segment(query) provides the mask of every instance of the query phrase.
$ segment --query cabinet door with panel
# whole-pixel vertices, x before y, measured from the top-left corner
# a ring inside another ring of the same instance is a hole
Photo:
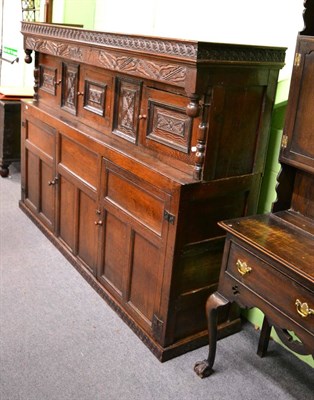
[[[61,109],[71,114],[76,116],[78,111],[78,98],[80,94],[79,89],[80,69],[80,65],[74,62],[40,53],[39,62],[38,97],[42,104],[45,104],[57,110]]]
[[[141,145],[160,153],[182,161],[188,164],[194,165],[195,159],[194,155],[191,151],[191,147],[196,146],[197,142],[197,130],[200,120],[189,117],[186,113],[186,107],[188,104],[188,99],[184,96],[155,89],[146,86],[143,92],[142,110],[141,114],[145,115],[145,119],[147,119],[147,125],[142,128],[140,141]]]
[[[57,180],[55,169],[56,135],[56,131],[54,127],[44,122],[39,113],[29,113],[29,105],[23,105],[22,110],[22,190],[23,200],[25,205],[49,230],[54,231],[55,221],[55,191]]]
[[[142,92],[142,87],[143,81],[129,77],[121,76],[117,76],[115,79],[115,95],[113,119],[112,133],[116,136],[120,137],[132,143],[138,143],[139,122],[144,119],[147,117],[140,114],[140,108]]]
[[[38,68],[39,72],[38,81],[38,96],[41,102],[50,105],[50,107],[56,108],[60,107],[61,102],[62,64],[60,59],[43,53],[39,54]]]
[[[80,144],[70,137],[60,133],[58,144],[58,153],[59,157],[57,166],[58,178],[58,198],[57,235],[62,242],[83,264],[90,272],[95,273],[97,257],[97,225],[99,224],[98,191],[99,184],[98,179],[99,174],[93,173],[99,169],[99,158],[98,154]]]
[[[124,304],[129,313],[139,324],[142,328],[150,333],[154,329],[153,324],[160,311],[161,294],[164,269],[166,263],[167,241],[169,226],[169,222],[165,216],[171,205],[171,195],[156,187],[123,168],[105,159],[103,160],[102,183],[104,190],[101,201],[104,225],[100,245],[100,263],[98,271],[98,279],[119,302]]]
[[[282,151],[281,155],[282,161],[294,164],[307,170],[312,173],[314,170],[314,135],[313,131],[314,121],[314,114],[312,110],[314,99],[314,80],[312,79],[314,72],[314,37],[304,37],[300,36],[298,42],[297,46],[289,96],[289,101],[287,109],[287,115],[282,145]]]
[[[103,133],[107,133],[111,132],[111,124],[112,102],[114,78],[112,74],[108,71],[91,67],[87,65],[81,65],[80,77],[78,96],[78,117],[81,121]]]

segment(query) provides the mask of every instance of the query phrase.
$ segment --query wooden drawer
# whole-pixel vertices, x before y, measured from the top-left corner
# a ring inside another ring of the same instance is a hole
[[[306,288],[299,284],[292,278],[278,270],[264,259],[260,258],[243,247],[231,241],[228,259],[225,273],[231,276],[260,297],[265,301],[270,303],[275,308],[284,313],[297,324],[301,325],[310,332],[314,332],[314,314],[303,318],[297,311],[296,301],[298,300],[302,303],[307,303],[309,307],[314,308],[314,288]]]
[[[98,177],[96,172],[99,166],[99,157],[97,153],[83,146],[79,143],[62,134],[61,134],[59,138],[59,157],[58,168],[66,169],[67,171],[76,176],[83,182],[84,181],[92,190],[97,190],[98,184]]]
[[[33,152],[39,152],[45,155],[50,159],[54,158],[55,154],[55,150],[56,130],[51,126],[37,119],[30,117],[29,120],[27,115],[25,122],[26,127],[25,132],[26,148],[32,148]]]

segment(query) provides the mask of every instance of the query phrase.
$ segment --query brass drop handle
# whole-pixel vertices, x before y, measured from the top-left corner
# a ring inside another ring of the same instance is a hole
[[[55,82],[55,86],[57,86],[61,84],[62,80],[61,79]]]
[[[307,303],[305,302],[302,303],[299,299],[296,299],[295,304],[296,305],[296,309],[299,315],[304,318],[307,317],[312,314],[313,316],[314,314],[314,309],[311,309]]]
[[[146,119],[147,117],[147,115],[145,114],[142,115],[141,113],[138,118],[141,120],[142,119]]]
[[[102,226],[103,224],[104,223],[100,220],[96,221],[93,223],[97,226]]]
[[[77,94],[79,96],[83,96],[84,94],[84,92],[82,92],[78,91]]]
[[[239,259],[238,259],[236,263],[236,266],[239,273],[243,276],[252,271],[252,268],[248,266],[246,262]]]
[[[48,186],[51,186],[57,184],[58,180],[58,177],[55,177],[53,180],[49,181],[48,182]]]

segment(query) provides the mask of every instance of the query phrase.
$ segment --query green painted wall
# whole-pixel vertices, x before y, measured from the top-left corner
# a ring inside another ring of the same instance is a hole
[[[63,23],[70,24],[78,24],[82,25],[86,29],[93,29],[94,25],[95,15],[96,0],[64,0],[64,6]]]

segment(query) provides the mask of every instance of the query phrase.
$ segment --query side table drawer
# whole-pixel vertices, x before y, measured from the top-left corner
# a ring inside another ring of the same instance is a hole
[[[249,289],[282,313],[286,315],[296,323],[301,325],[310,332],[314,334],[314,314],[309,310],[314,310],[314,286],[312,291],[300,285],[292,278],[278,270],[261,257],[252,253],[241,246],[231,241],[229,253],[225,273],[237,280],[242,285]]]

